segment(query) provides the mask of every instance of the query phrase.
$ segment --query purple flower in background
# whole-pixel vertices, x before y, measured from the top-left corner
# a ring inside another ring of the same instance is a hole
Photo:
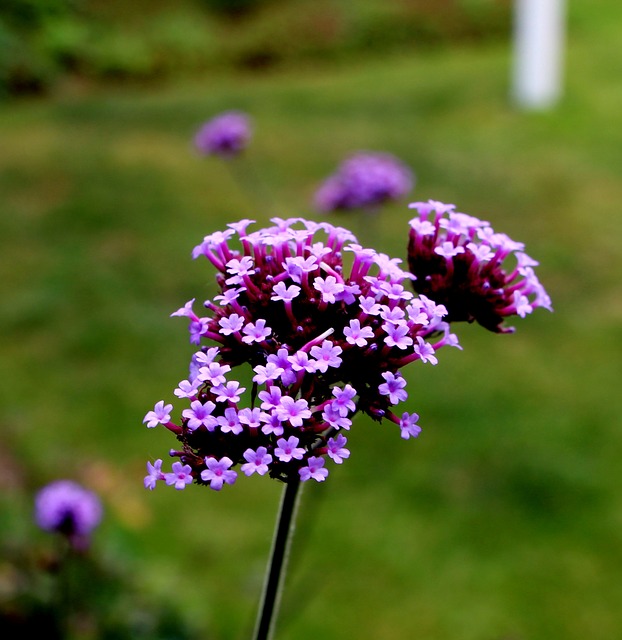
[[[414,187],[414,177],[412,171],[402,162],[393,155],[386,153],[359,152],[346,159],[334,174],[324,181],[315,194],[315,205],[318,210],[324,212],[342,210],[375,208],[387,201],[399,199],[407,195]]]
[[[230,225],[228,231],[209,234],[192,252],[193,258],[205,258],[216,269],[216,295],[203,303],[204,316],[195,315],[190,301],[174,315],[190,318],[189,343],[202,345],[191,354],[188,380],[175,390],[178,402],[186,405],[175,410],[161,401],[145,418],[148,427],[160,425],[173,432],[181,446],[169,453],[176,460],[172,473],[162,472],[160,460],[149,466],[145,486],[150,490],[160,481],[181,489],[191,482],[220,491],[225,484],[233,484],[238,476],[263,475],[286,482],[291,479],[324,481],[329,472],[325,464],[342,464],[350,455],[340,431],[349,430],[358,411],[378,422],[388,420],[400,426],[402,437],[420,428],[403,421],[404,410],[395,411],[393,407],[407,400],[406,381],[399,369],[413,361],[429,362],[440,346],[459,346],[443,318],[447,311],[430,299],[418,298],[404,286],[412,275],[400,268],[400,260],[361,246],[347,229],[300,218],[272,218],[272,226],[250,232],[250,221]]]
[[[202,125],[196,134],[194,140],[195,146],[200,153],[206,155],[215,155],[228,158],[239,154],[245,149],[252,135],[250,119],[245,113],[238,111],[226,111],[216,116]]]
[[[413,288],[424,299],[429,298],[446,309],[445,321],[449,323],[458,321],[477,322],[489,330],[500,333],[513,332],[513,327],[503,327],[504,319],[515,314],[523,318],[539,306],[552,311],[551,300],[532,269],[539,264],[525,253],[523,244],[514,241],[505,234],[495,232],[487,222],[463,213],[455,212],[455,205],[429,200],[408,205],[419,214],[410,221],[408,260],[410,271],[414,275]],[[430,348],[426,347],[426,356],[432,361]]]
[[[35,519],[39,527],[47,531],[60,533],[68,539],[72,546],[78,549],[82,549],[88,546],[90,534],[100,523],[103,512],[101,502],[95,493],[70,480],[57,480],[47,485],[38,492],[35,499]]]

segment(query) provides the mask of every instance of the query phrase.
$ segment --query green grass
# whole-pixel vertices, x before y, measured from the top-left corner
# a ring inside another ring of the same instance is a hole
[[[306,486],[277,639],[343,638],[453,640],[609,640],[622,636],[622,552],[620,353],[622,318],[621,273],[622,125],[618,63],[612,58],[621,29],[600,22],[584,5],[572,9],[565,98],[549,113],[523,113],[508,103],[509,51],[501,46],[371,60],[347,67],[294,69],[260,76],[209,77],[161,88],[71,89],[49,100],[20,102],[0,107],[0,201],[2,332],[0,404],[3,539],[46,541],[30,524],[32,494],[41,484],[61,476],[77,477],[99,490],[105,501],[108,518],[96,537],[96,550],[129,568],[143,592],[168,600],[209,639],[236,640],[249,637],[281,487],[265,479],[249,479],[220,494],[197,489],[143,491],[144,460],[165,456],[173,441],[164,433],[144,429],[142,415],[184,376],[190,351],[184,321],[167,316],[191,297],[209,296],[211,272],[204,263],[190,261],[190,251],[205,235],[242,216],[266,222],[271,215],[316,215],[309,206],[313,190],[348,152],[361,148],[391,151],[413,167],[418,177],[413,199],[447,200],[525,243],[553,300],[555,313],[540,311],[516,324],[517,334],[498,337],[472,326],[460,328],[464,351],[441,353],[438,367],[416,366],[409,371],[412,408],[421,414],[422,438],[404,443],[391,428],[361,421],[350,434],[352,457],[322,485]],[[248,196],[219,161],[195,157],[189,142],[196,127],[209,116],[231,106],[251,112],[257,132],[244,164],[273,199],[264,201],[258,186]],[[374,229],[347,214],[338,220],[380,250],[404,258],[408,208],[401,202],[386,209]]]

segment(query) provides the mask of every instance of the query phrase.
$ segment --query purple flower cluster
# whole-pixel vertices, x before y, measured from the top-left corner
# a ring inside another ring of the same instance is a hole
[[[389,200],[398,199],[408,194],[413,187],[414,179],[411,170],[397,158],[387,153],[368,153],[360,152],[346,159],[340,166],[337,171],[322,184],[315,194],[315,205],[319,211],[327,211],[374,208]]]
[[[247,233],[251,221],[245,219],[207,237],[193,251],[193,258],[206,257],[216,269],[217,296],[203,303],[203,312],[194,310],[194,298],[171,315],[188,318],[190,342],[198,347],[190,360],[189,377],[181,381],[173,393],[186,404],[176,421],[172,417],[173,405],[160,400],[143,420],[149,428],[162,425],[175,435],[180,445],[169,453],[176,459],[170,472],[162,470],[162,459],[147,463],[146,488],[153,489],[160,480],[178,490],[193,482],[217,490],[236,481],[238,475],[265,475],[284,481],[293,478],[322,481],[328,476],[327,460],[339,464],[350,455],[345,434],[351,427],[354,414],[361,411],[379,422],[385,419],[399,426],[401,438],[416,437],[420,431],[415,413],[396,412],[393,407],[407,399],[406,382],[399,369],[413,361],[436,364],[436,351],[444,345],[459,346],[444,319],[447,309],[424,296],[417,297],[404,285],[413,277],[398,266],[401,261],[359,245],[349,230],[300,218],[285,219],[273,218],[271,227]]]
[[[86,489],[77,483],[70,480],[57,480],[47,485],[39,491],[35,499],[35,519],[39,527],[50,532],[57,532],[65,536],[75,547],[82,547],[86,545],[90,535],[100,522],[102,517],[102,508],[99,498],[92,492]]]
[[[539,264],[523,252],[524,244],[514,241],[505,234],[494,232],[489,223],[467,214],[456,212],[454,205],[430,200],[408,205],[419,214],[410,221],[408,252],[408,266],[415,279],[412,285],[417,293],[428,297],[447,310],[446,322],[466,321],[478,323],[491,331],[503,333],[512,332],[514,328],[501,326],[506,317],[516,315],[524,317],[539,306],[552,311],[551,300],[535,274],[534,267]]]
[[[229,157],[237,155],[246,147],[250,139],[252,131],[249,117],[245,113],[238,111],[227,111],[216,116],[204,124],[197,133],[194,140],[195,146],[200,153],[207,155],[215,155],[223,157]]]

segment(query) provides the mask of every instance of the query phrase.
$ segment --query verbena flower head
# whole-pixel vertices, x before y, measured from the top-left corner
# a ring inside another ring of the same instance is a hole
[[[102,505],[96,494],[71,480],[57,480],[47,485],[38,492],[35,499],[35,519],[39,527],[47,531],[60,533],[67,538],[72,545],[79,548],[87,545],[91,533],[100,523],[102,516]]]
[[[406,381],[399,370],[410,362],[437,363],[434,354],[442,345],[458,345],[443,319],[446,310],[430,301],[418,300],[406,286],[411,276],[398,266],[401,261],[358,245],[354,236],[344,228],[299,218],[273,219],[270,227],[248,232],[252,221],[244,220],[206,237],[193,251],[193,258],[207,259],[216,270],[217,295],[200,305],[191,300],[171,315],[187,318],[191,344],[197,348],[191,358],[188,378],[180,382],[175,393],[183,407],[159,401],[143,420],[149,428],[161,425],[173,432],[179,443],[169,454],[176,459],[171,471],[162,470],[162,458],[147,464],[146,488],[152,489],[161,481],[182,490],[190,481],[217,490],[236,482],[239,476],[264,475],[284,481],[294,479],[324,481],[332,463],[341,464],[349,455],[345,433],[351,428],[354,414],[361,411],[379,422],[389,421],[404,440],[418,435],[417,415],[394,411],[394,406],[407,400]]]
[[[204,124],[197,133],[194,140],[197,150],[201,153],[207,155],[215,155],[223,157],[229,157],[237,155],[245,149],[252,135],[252,130],[249,117],[245,113],[238,111],[227,111],[216,116]]]
[[[408,205],[418,213],[410,222],[408,253],[408,265],[415,278],[413,286],[418,295],[427,297],[448,310],[445,319],[449,323],[459,321],[476,322],[494,332],[513,332],[513,327],[504,327],[503,322],[509,315],[524,317],[539,306],[552,311],[551,300],[534,272],[537,262],[524,253],[524,244],[514,241],[505,234],[494,232],[489,223],[467,214],[456,212],[454,205],[431,200]]]
[[[340,166],[337,171],[322,184],[315,194],[315,205],[321,211],[329,211],[374,208],[389,200],[400,199],[410,192],[414,183],[413,173],[407,166],[391,154],[360,152],[346,159]]]

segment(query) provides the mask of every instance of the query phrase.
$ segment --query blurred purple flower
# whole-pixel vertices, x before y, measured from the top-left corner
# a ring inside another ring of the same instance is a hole
[[[162,472],[159,461],[149,466],[145,486],[150,489],[162,479],[182,490],[189,476],[198,484],[217,490],[236,481],[238,467],[243,475],[265,475],[283,481],[297,477],[323,482],[329,472],[326,460],[340,464],[350,455],[338,431],[351,429],[353,416],[359,411],[379,422],[386,420],[398,426],[400,435],[417,436],[419,428],[404,420],[404,411],[394,411],[392,406],[407,400],[406,380],[398,370],[416,360],[435,364],[434,352],[444,345],[460,347],[443,318],[445,312],[430,300],[417,298],[403,286],[413,276],[399,267],[401,261],[361,246],[347,229],[300,218],[272,218],[272,226],[252,232],[246,231],[250,221],[229,225],[229,232],[209,234],[192,252],[193,258],[205,258],[216,268],[216,297],[203,303],[204,318],[193,313],[193,300],[171,315],[187,318],[191,344],[208,343],[190,357],[188,392],[174,394],[184,403],[178,422],[168,421],[169,407],[162,401],[144,418],[148,426],[154,422],[173,432],[181,445],[169,455],[178,459],[177,470],[184,472],[181,478]]]
[[[57,480],[43,487],[35,497],[35,520],[39,527],[47,531],[61,533],[76,548],[81,549],[88,546],[90,534],[100,523],[103,511],[101,503],[96,494],[71,480]]]
[[[444,319],[449,323],[459,321],[477,322],[491,331],[501,333],[513,332],[514,328],[502,326],[506,317],[516,315],[524,317],[538,307],[552,311],[551,300],[533,270],[538,263],[523,252],[524,245],[514,241],[505,234],[494,232],[489,223],[463,213],[455,212],[455,205],[429,200],[408,205],[419,214],[410,221],[408,260],[410,271],[414,275],[413,288],[423,299],[428,298],[448,311]],[[419,344],[421,358],[431,357],[429,347]]]
[[[315,196],[315,205],[318,210],[325,212],[354,209],[375,208],[387,201],[402,198],[412,190],[414,183],[413,172],[393,155],[386,153],[359,152],[346,159],[339,167],[335,174],[331,175],[317,190]]]
[[[216,116],[201,126],[194,138],[195,147],[203,155],[214,155],[228,158],[239,154],[245,149],[252,135],[252,130],[249,117],[245,113],[238,111],[226,111]]]

